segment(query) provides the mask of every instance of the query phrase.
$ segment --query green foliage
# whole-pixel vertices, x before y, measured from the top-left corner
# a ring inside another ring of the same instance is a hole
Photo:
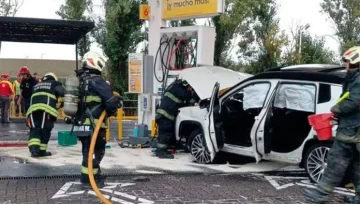
[[[257,73],[273,67],[277,67],[281,58],[282,48],[288,44],[288,37],[285,32],[280,30],[279,25],[279,20],[276,16],[278,7],[274,0],[264,0],[260,1],[258,5],[251,7],[251,12],[252,20],[249,24],[251,29],[245,31],[241,41],[239,43],[239,52],[241,56],[248,64],[246,70],[251,73]]]
[[[125,1],[119,0],[105,0],[105,6],[106,14],[104,23],[105,29],[100,31],[106,36],[103,38],[97,39],[109,59],[107,65],[109,73],[111,77],[110,81],[116,91],[122,94],[127,91],[128,81],[128,54],[136,51],[136,47],[143,39],[143,35],[141,31],[142,22],[139,18],[139,3],[143,3],[136,0],[129,0]]]
[[[302,33],[302,43],[301,47],[302,49],[301,53],[302,53],[300,58],[299,53],[299,31],[296,31],[297,35],[294,37],[295,45],[292,49],[285,53],[283,60],[283,65],[292,65],[300,63],[301,64],[337,64],[334,59],[335,53],[326,48],[325,43],[325,37],[313,37],[308,33]]]
[[[66,0],[65,5],[61,5],[60,9],[55,13],[58,15],[63,19],[70,20],[81,20],[85,21],[86,20],[90,20],[88,16],[87,18],[84,13],[92,5],[92,1],[90,0]],[[84,39],[81,39],[78,43],[78,53],[82,58],[86,52],[90,50],[91,40],[90,42],[89,35],[88,35],[85,42],[84,43]]]
[[[0,16],[10,16],[14,17],[15,16],[17,12],[23,4],[24,0],[0,0]]]
[[[229,52],[234,48],[232,40],[240,35],[245,34],[248,29],[252,14],[250,9],[262,1],[263,0],[225,0],[225,13],[220,16],[216,16],[212,18],[209,24],[214,26],[216,30],[215,50],[214,55],[214,64],[219,66],[232,65],[234,64],[230,58]]]
[[[352,46],[360,44],[360,0],[324,0],[321,4],[324,13],[328,15],[334,24],[336,30],[336,34],[340,41],[341,47],[341,51],[342,53]]]

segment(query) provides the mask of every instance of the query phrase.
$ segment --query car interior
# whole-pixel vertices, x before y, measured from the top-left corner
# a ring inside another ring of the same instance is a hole
[[[282,153],[290,152],[300,147],[310,132],[311,128],[308,122],[308,116],[314,114],[315,110],[315,86],[305,86],[301,85],[294,85],[280,86],[275,96],[272,106],[266,118],[265,133],[272,151]],[[216,126],[222,128],[221,133],[225,143],[238,146],[251,147],[252,145],[250,135],[255,121],[255,117],[259,115],[261,111],[265,101],[269,87],[254,86],[247,91],[247,87],[245,87],[223,101],[221,108],[221,113],[215,123],[222,124]],[[262,91],[258,91],[255,89],[262,89]],[[258,97],[260,95],[263,97]]]
[[[315,86],[296,84],[291,85],[281,85],[277,92],[268,115],[265,127],[265,134],[271,141],[271,151],[282,153],[285,153],[293,151],[300,147],[310,132],[311,128],[308,122],[308,116],[309,116],[315,113]],[[282,102],[278,101],[282,100]]]
[[[239,146],[250,147],[252,146],[251,138],[250,137],[251,131],[255,121],[255,117],[260,114],[270,85],[266,83],[267,89],[268,90],[264,90],[260,93],[252,92],[253,90],[245,88],[240,90],[233,95],[226,99],[222,102],[221,114],[220,118],[223,123],[223,135],[225,143]],[[251,104],[247,103],[247,98],[252,98],[256,95],[262,95],[259,99],[260,103]],[[251,97],[243,93],[252,93]],[[248,87],[256,87],[253,84]]]

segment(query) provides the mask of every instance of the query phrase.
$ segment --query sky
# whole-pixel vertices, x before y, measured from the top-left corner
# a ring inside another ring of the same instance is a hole
[[[321,13],[320,0],[277,0],[277,2],[280,6],[278,13],[280,20],[280,28],[290,32],[292,26],[299,24],[304,25],[308,23],[310,26],[308,30],[312,36],[324,36],[326,41],[326,46],[337,53],[339,46],[337,41],[333,38],[334,30],[331,22],[325,15]],[[1,48],[0,58],[12,58],[47,59],[75,60],[75,46],[71,45],[34,44],[32,43],[15,43],[3,42]],[[15,16],[20,17],[46,18],[53,19],[61,19],[55,13],[61,5],[65,3],[65,0],[25,0],[23,5]],[[102,51],[95,42],[90,49],[100,52]]]

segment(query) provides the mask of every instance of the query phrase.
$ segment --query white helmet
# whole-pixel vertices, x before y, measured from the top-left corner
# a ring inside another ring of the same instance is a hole
[[[42,80],[44,81],[47,80],[48,77],[50,77],[54,78],[55,81],[58,81],[58,78],[55,73],[51,72],[48,73],[47,73],[43,76]]]
[[[105,67],[106,63],[106,61],[103,56],[97,53],[98,52],[88,51],[84,56],[82,60],[83,66],[87,67],[86,68],[98,70],[98,71],[102,72]]]
[[[355,65],[360,63],[360,46],[357,46],[353,47],[349,49],[344,53],[343,57],[343,61],[349,61],[351,65],[352,64]]]

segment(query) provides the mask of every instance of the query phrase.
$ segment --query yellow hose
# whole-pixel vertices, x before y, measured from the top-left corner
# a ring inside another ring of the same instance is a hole
[[[103,111],[96,125],[94,132],[92,136],[89,153],[88,158],[88,172],[90,183],[92,188],[95,192],[98,197],[103,203],[108,204],[112,204],[112,202],[105,198],[98,188],[95,181],[93,171],[93,159],[94,149],[98,135],[101,125],[104,120],[106,113],[107,112]]]

